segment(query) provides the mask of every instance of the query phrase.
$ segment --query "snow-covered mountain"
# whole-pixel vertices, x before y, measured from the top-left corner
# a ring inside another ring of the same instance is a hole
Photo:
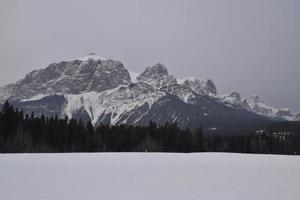
[[[145,125],[151,120],[159,123],[176,122],[183,127],[196,128],[200,126],[209,127],[236,126],[237,121],[239,125],[265,121],[272,118],[292,120],[299,119],[299,115],[293,114],[287,109],[276,109],[267,106],[255,96],[247,99],[241,99],[240,95],[235,92],[229,95],[218,95],[216,87],[211,79],[186,78],[180,79],[170,74],[165,66],[160,63],[147,67],[141,74],[128,71],[121,62],[102,58],[93,53],[85,57],[51,64],[44,69],[34,71],[28,74],[21,80],[16,83],[0,87],[0,104],[7,100],[27,112],[33,112],[37,114],[67,116],[71,118],[80,118],[86,121],[91,120],[93,124],[105,123],[116,124],[123,123]]]
[[[280,109],[268,106],[262,101],[261,102],[260,98],[256,95],[252,96],[248,97],[250,98],[243,99],[242,104],[245,108],[255,113],[272,118],[283,119],[290,120],[288,121],[295,120],[300,120],[299,115],[300,117],[300,115],[295,113],[291,113],[290,109],[288,108],[280,108]]]
[[[300,120],[300,114],[298,113],[292,113],[289,108],[277,108],[266,105],[257,95],[254,95],[247,98],[242,99],[240,94],[236,92],[234,92],[229,95],[223,95],[219,96],[220,101],[224,103],[226,105],[232,107],[242,107],[246,109],[247,110],[260,115],[279,120],[298,121]]]

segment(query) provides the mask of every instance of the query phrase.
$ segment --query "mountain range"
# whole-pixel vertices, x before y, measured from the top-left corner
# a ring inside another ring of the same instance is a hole
[[[181,127],[197,128],[201,126],[207,129],[212,129],[232,127],[246,127],[255,124],[261,124],[275,120],[287,120],[291,121],[300,120],[300,114],[293,113],[287,108],[279,109],[268,106],[255,95],[248,98],[242,99],[240,94],[236,92],[226,95],[217,94],[217,89],[213,81],[209,79],[187,78],[178,78],[170,74],[165,66],[160,63],[148,67],[141,73],[135,73],[130,71],[119,61],[101,58],[93,53],[81,58],[51,64],[44,69],[32,71],[16,83],[0,87],[0,105],[7,100],[16,107],[28,113],[34,112],[39,115],[66,117],[80,119],[84,121],[90,121],[95,125],[103,123],[118,124],[147,125],[151,120],[161,124],[168,122],[175,122]]]

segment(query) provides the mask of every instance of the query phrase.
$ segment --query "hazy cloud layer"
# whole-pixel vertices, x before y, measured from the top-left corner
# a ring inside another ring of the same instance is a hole
[[[21,1],[3,0],[0,4],[0,85],[18,80],[31,70],[45,67],[49,63],[75,57],[79,57],[91,52],[96,52],[104,57],[121,60],[129,69],[140,72],[147,66],[160,62],[164,63],[168,67],[169,71],[177,76],[191,76],[211,78],[215,82],[220,93],[228,93],[235,90],[246,96],[256,93],[269,104],[276,106],[289,106],[295,110],[300,111],[300,11],[300,1],[296,0],[205,0],[147,0],[111,0],[103,1],[49,0],[45,1],[35,0],[25,0]]]

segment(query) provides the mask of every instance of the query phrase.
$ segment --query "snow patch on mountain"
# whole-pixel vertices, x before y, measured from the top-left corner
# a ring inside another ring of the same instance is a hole
[[[73,114],[80,109],[84,109],[88,114],[93,124],[95,124],[99,121],[103,121],[99,118],[102,116],[103,118],[109,115],[111,119],[109,120],[112,125],[116,124],[125,123],[130,116],[126,116],[128,113],[145,105],[150,109],[155,102],[165,94],[161,92],[144,91],[137,87],[133,86],[127,86],[123,85],[113,89],[104,91],[99,93],[95,92],[91,92],[80,94],[75,94],[65,95],[67,102],[64,112],[70,118],[72,118]],[[147,113],[142,113],[143,115]]]
[[[134,72],[129,70],[128,72],[129,72],[131,79],[131,83],[137,83],[138,82],[137,78],[140,74],[141,73]]]
[[[35,101],[43,99],[43,98],[49,96],[45,94],[39,94],[37,95],[32,97],[28,99],[24,99],[20,101],[22,102]]]

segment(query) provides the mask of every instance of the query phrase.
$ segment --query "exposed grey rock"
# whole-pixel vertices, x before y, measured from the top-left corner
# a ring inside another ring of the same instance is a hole
[[[217,94],[217,90],[213,82],[209,79],[205,79],[201,80],[197,79],[191,80],[192,79],[188,79],[184,81],[182,85],[186,87],[192,88],[191,89],[191,90],[199,94],[206,95],[215,95]]]
[[[236,92],[232,92],[230,95],[230,97],[234,98],[239,101],[241,101],[241,95],[240,94]]]
[[[3,102],[4,100],[12,98],[14,100],[23,99],[27,99],[40,94],[50,95],[59,94],[76,94],[93,91],[99,92],[114,88],[120,85],[126,85],[130,84],[130,77],[128,71],[126,70],[121,62],[112,60],[100,60],[88,59],[83,61],[79,60],[75,60],[67,62],[66,61],[50,64],[46,69],[36,70],[26,75],[25,78],[19,81],[15,84],[6,86],[0,89],[0,101]]]
[[[151,67],[147,67],[144,72],[140,74],[137,78],[138,81],[144,82],[154,87],[154,88],[159,89],[165,86],[166,86],[178,83],[177,82],[175,77],[169,74],[166,68],[163,64],[159,63]]]

